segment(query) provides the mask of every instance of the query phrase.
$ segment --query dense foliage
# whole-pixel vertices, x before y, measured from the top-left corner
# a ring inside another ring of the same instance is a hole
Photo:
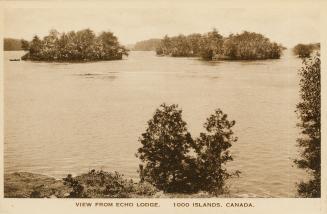
[[[24,60],[53,61],[85,61],[108,60],[115,60],[122,59],[122,55],[127,55],[127,49],[120,45],[116,36],[110,32],[103,32],[97,36],[90,29],[86,29],[75,32],[75,31],[60,34],[55,30],[51,30],[48,36],[46,36],[42,39],[35,35],[33,39],[29,44],[23,44],[29,52],[21,58]]]
[[[181,35],[173,37],[169,37],[166,35],[162,40],[156,51],[158,55],[167,55],[177,57],[181,57],[199,56],[206,60],[220,59],[243,60],[266,59],[276,59],[280,58],[283,48],[282,46],[269,40],[269,39],[258,33],[253,33],[245,31],[243,33],[234,35],[232,34],[225,38],[214,29],[214,30],[205,34],[192,34],[187,36]]]
[[[314,44],[297,44],[293,49],[293,53],[299,57],[301,58],[305,58],[310,57],[314,50],[320,50],[320,43],[316,43]]]
[[[8,38],[4,38],[4,51],[18,51],[23,49],[22,46],[21,40],[17,39]]]
[[[138,51],[155,51],[158,46],[160,45],[161,39],[150,39],[148,40],[140,41],[135,44],[133,50]]]
[[[148,127],[140,139],[142,146],[138,151],[137,155],[143,163],[140,166],[140,173],[141,181],[146,181],[152,184],[157,188],[166,192],[196,192],[201,190],[216,194],[221,194],[224,190],[225,180],[240,172],[228,172],[225,168],[225,163],[233,159],[228,150],[237,139],[233,137],[233,133],[231,129],[236,122],[227,120],[227,115],[220,110],[216,110],[214,114],[210,116],[204,126],[207,132],[201,134],[199,138],[195,140],[192,139],[190,134],[187,130],[186,124],[182,119],[182,110],[178,109],[178,105],[170,105],[162,104],[156,111],[152,119],[148,121]]]
[[[308,59],[303,59],[303,66],[300,70],[299,73],[301,77],[300,84],[300,91],[301,101],[297,106],[297,112],[301,122],[297,125],[302,129],[302,137],[298,139],[298,145],[301,150],[301,155],[299,159],[295,161],[298,167],[305,169],[312,175],[312,179],[307,182],[301,182],[298,187],[299,194],[304,197],[320,197],[321,175],[321,76],[320,69],[321,63],[319,54]]]

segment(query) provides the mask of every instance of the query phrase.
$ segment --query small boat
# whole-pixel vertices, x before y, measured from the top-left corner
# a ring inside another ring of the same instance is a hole
[[[8,59],[11,61],[20,61],[20,59]]]

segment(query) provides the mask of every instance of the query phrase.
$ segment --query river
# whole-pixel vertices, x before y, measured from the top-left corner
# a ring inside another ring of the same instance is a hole
[[[297,155],[296,140],[299,135],[295,110],[299,100],[298,69],[301,65],[301,61],[293,56],[290,51],[286,51],[281,59],[258,61],[233,61],[207,62],[194,58],[157,57],[154,52],[131,52],[129,57],[120,61],[112,61],[85,63],[13,62],[8,59],[20,57],[24,52],[5,52],[4,57],[5,138],[4,147],[4,164],[5,172],[25,171],[39,173],[60,178],[68,174],[79,174],[94,168],[112,171],[116,170],[129,177],[136,178],[139,161],[134,155],[140,146],[138,139],[145,130],[147,122],[161,103],[178,104],[183,111],[183,117],[193,137],[198,136],[206,119],[216,108],[220,108],[228,114],[228,118],[236,121],[234,131],[239,140],[231,148],[234,159],[228,166],[232,169],[238,169],[242,171],[241,177],[230,182],[230,193],[244,197],[294,197],[296,193],[296,183],[304,178],[304,172],[293,166],[293,160]]]

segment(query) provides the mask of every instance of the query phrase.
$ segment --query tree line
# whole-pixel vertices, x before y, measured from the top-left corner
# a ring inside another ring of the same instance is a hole
[[[279,44],[272,42],[261,34],[252,32],[245,31],[239,34],[231,34],[227,37],[223,37],[215,28],[212,31],[204,34],[191,34],[186,36],[181,34],[181,35],[170,37],[166,35],[161,41],[155,52],[159,55],[167,55],[175,57],[194,57],[192,56],[200,57],[206,60],[220,59],[239,60],[273,59],[279,59],[284,48],[281,44]]]
[[[116,36],[111,32],[102,32],[97,36],[91,29],[86,29],[75,32],[74,30],[67,33],[60,33],[55,30],[51,30],[49,34],[42,39],[35,35],[31,42],[22,39],[22,48],[29,52],[22,57],[23,60],[52,61],[86,61],[109,60],[117,60],[122,59],[123,55],[128,55],[128,50],[124,46],[120,45]]]

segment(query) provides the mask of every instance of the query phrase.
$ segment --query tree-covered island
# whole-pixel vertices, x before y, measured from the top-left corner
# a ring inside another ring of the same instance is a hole
[[[91,61],[114,60],[121,60],[124,55],[128,55],[128,50],[118,42],[118,38],[111,32],[103,32],[97,35],[91,29],[86,29],[75,32],[74,30],[67,33],[60,33],[55,30],[51,30],[49,34],[42,39],[35,35],[32,42],[22,41],[22,48],[29,52],[22,57],[22,60],[43,61],[60,61],[64,62],[77,61]]]
[[[200,57],[205,60],[215,60],[219,59],[232,60],[254,60],[275,59],[279,59],[284,48],[282,45],[271,41],[261,34],[257,33],[244,31],[242,34],[231,34],[227,37],[223,37],[215,28],[213,31],[203,34],[198,34],[182,35],[170,37],[166,35],[161,41],[160,45],[157,47],[156,51],[157,55],[163,55],[177,57]]]

